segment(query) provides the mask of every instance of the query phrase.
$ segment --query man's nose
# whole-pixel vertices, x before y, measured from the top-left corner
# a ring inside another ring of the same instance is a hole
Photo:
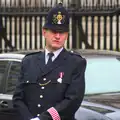
[[[60,33],[58,31],[55,35],[56,38],[60,38]]]

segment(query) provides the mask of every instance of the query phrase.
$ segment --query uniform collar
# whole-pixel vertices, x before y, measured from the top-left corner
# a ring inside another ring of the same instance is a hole
[[[54,58],[58,58],[57,57],[63,49],[63,47],[53,52],[54,54]],[[49,51],[45,48],[45,56],[49,55],[47,54],[51,52]]]

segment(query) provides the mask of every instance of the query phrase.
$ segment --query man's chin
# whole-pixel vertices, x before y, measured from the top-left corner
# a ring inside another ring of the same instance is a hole
[[[62,48],[60,47],[62,46],[54,45],[51,47],[55,50]]]

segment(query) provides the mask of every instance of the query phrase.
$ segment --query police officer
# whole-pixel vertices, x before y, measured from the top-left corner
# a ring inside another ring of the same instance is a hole
[[[17,108],[22,118],[21,120],[74,120],[74,115],[77,110],[81,104],[82,101],[84,96],[85,88],[85,78],[86,60],[80,56],[80,55],[73,52],[68,51],[64,48],[64,44],[68,37],[69,25],[69,17],[68,13],[61,3],[55,7],[50,10],[48,14],[47,20],[43,28],[43,36],[45,37],[46,43],[45,49],[43,52],[39,52],[33,53],[26,55],[22,61],[21,70],[20,76],[18,82],[15,92],[13,96],[13,104],[15,108]]]

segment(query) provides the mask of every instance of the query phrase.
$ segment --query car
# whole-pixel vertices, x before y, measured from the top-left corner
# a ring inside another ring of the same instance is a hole
[[[120,68],[120,54],[119,52],[94,50],[75,50],[75,52],[79,53],[84,57],[87,59],[87,66],[85,75],[86,79],[86,88],[84,100],[81,105],[81,106],[78,110],[75,115],[76,120],[119,120],[120,118],[120,114],[119,116],[120,110],[120,104],[119,100],[120,94],[119,82],[120,78],[119,74]],[[22,52],[6,53],[0,54],[0,110],[2,111],[8,108],[12,109],[12,104],[11,99],[12,101],[12,95],[15,89],[17,80],[19,75],[21,62],[25,55],[25,54],[30,53],[35,51],[20,51]]]

